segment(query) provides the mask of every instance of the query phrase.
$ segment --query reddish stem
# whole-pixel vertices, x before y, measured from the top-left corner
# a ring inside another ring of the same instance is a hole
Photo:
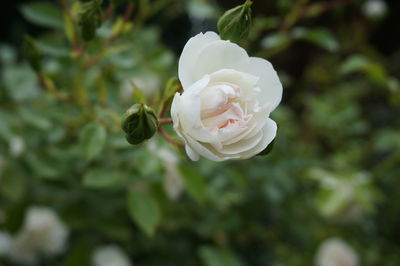
[[[178,141],[177,141],[164,130],[160,127],[159,126],[158,130],[161,135],[169,142],[174,145],[176,145],[180,147],[184,147],[185,145],[182,143]]]
[[[169,124],[173,122],[171,118],[158,118],[159,123],[162,124]]]

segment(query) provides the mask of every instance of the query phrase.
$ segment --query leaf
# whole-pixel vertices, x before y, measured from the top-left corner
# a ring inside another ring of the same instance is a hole
[[[147,235],[152,236],[154,233],[156,228],[159,223],[161,218],[161,214],[160,209],[158,203],[154,198],[149,195],[142,192],[139,192],[131,190],[128,193],[127,207],[130,215],[134,222],[138,225],[140,229],[144,231]]]
[[[102,150],[104,146],[106,140],[107,134],[106,129],[102,125],[94,123],[90,123],[83,128],[80,133],[80,143],[83,155],[89,160],[93,158],[99,154]]]
[[[48,3],[42,2],[32,2],[32,3],[21,5],[20,10],[25,19],[34,24],[46,27],[58,29],[63,29],[63,16],[61,11],[53,5]]]
[[[166,100],[174,96],[177,91],[178,91],[180,87],[179,80],[175,77],[171,77],[167,82],[164,92],[164,99]]]
[[[344,62],[340,67],[340,73],[344,75],[349,74],[355,72],[360,72],[364,73],[369,76],[372,80],[383,84],[387,84],[387,74],[384,68],[378,63],[372,61],[368,58],[361,55],[353,55],[344,61]]]
[[[137,86],[131,79],[129,82],[133,89],[133,101],[136,103],[146,104],[147,103],[146,98],[144,94],[142,89]]]
[[[2,173],[0,173],[0,193],[3,197],[12,202],[13,201],[17,201],[22,199],[25,194],[27,186],[27,183],[24,174],[17,170],[7,169]]]
[[[49,121],[45,115],[46,114],[41,113],[34,109],[29,107],[21,106],[18,110],[19,114],[24,121],[28,124],[37,128],[44,131],[50,130],[52,126],[52,124],[50,120]]]
[[[72,43],[74,43],[76,38],[75,35],[76,31],[75,26],[73,21],[69,15],[64,14],[64,24],[65,22],[64,30],[68,40]]]
[[[85,173],[83,177],[83,185],[87,187],[94,188],[105,188],[113,186],[119,183],[122,179],[118,172],[108,169],[100,168],[96,168],[98,169],[92,169]]]
[[[324,28],[311,29],[307,29],[302,27],[298,27],[294,29],[293,28],[292,34],[294,38],[303,40],[318,46],[332,52],[336,51],[339,47],[339,44],[331,32]]]
[[[179,167],[180,170],[184,181],[185,182],[185,186],[188,192],[196,201],[200,203],[204,202],[206,194],[206,185],[204,181],[204,179],[196,170],[189,166],[181,164]]]
[[[75,240],[69,249],[68,252],[65,263],[66,266],[86,265],[90,265],[91,261],[91,257],[93,246],[94,244],[92,240],[86,237],[82,237],[81,239]]]
[[[282,49],[286,47],[290,44],[291,40],[290,35],[284,32],[276,32],[278,33],[273,33],[263,39],[261,43],[264,48],[271,49]]]
[[[199,252],[202,259],[204,263],[204,265],[209,266],[242,266],[243,264],[230,250],[223,248],[217,248],[209,246],[205,246],[200,248]]]

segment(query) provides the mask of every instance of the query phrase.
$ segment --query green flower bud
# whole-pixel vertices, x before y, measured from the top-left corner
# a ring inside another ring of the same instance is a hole
[[[217,25],[221,38],[225,40],[229,40],[233,42],[237,42],[247,37],[248,36],[251,24],[251,9],[252,1],[248,0],[242,5],[240,5],[227,11],[223,14],[219,20]]]
[[[31,37],[27,35],[25,35],[22,47],[23,53],[28,62],[31,66],[36,72],[39,72],[41,68],[40,64],[41,58],[42,60],[42,55]]]
[[[122,119],[122,128],[126,134],[126,138],[129,143],[135,145],[140,143],[145,140],[149,139],[154,135],[157,130],[158,126],[158,120],[154,112],[150,108],[143,104],[135,104],[128,109]]]
[[[80,27],[81,25],[81,31],[82,37],[85,41],[89,41],[93,39],[95,35],[96,29],[101,26],[102,20],[102,15],[103,17],[101,5],[102,1],[103,0],[92,0],[82,5],[82,9],[80,14],[79,23]]]

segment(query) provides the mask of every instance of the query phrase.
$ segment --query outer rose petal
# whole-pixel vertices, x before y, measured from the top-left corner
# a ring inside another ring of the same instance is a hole
[[[195,64],[195,68],[191,74],[192,79],[195,81],[207,74],[211,74],[219,70],[224,69],[245,70],[248,65],[250,60],[246,51],[242,48],[236,44],[227,41],[219,40],[221,41],[216,41],[205,46],[197,58],[193,58],[193,64]]]
[[[270,111],[272,112],[278,105],[281,101],[283,88],[278,76],[276,72],[270,62],[264,59],[255,57],[251,57],[249,67],[245,71],[255,76],[260,77],[259,86],[261,88],[260,99],[259,98],[260,103],[270,103],[271,107]]]
[[[178,73],[179,71],[179,78],[181,82],[184,89],[188,87],[197,80],[192,80],[192,74],[196,65],[196,60],[204,47],[213,42],[220,40],[220,37],[216,33],[212,32],[206,32],[205,34],[201,33],[191,38],[186,44],[183,50],[179,60]]]
[[[256,155],[263,151],[274,139],[276,135],[277,130],[277,126],[275,122],[271,118],[267,118],[264,126],[262,130],[263,134],[263,136],[260,142],[250,151],[241,153],[240,155],[242,159],[246,159]]]
[[[195,140],[191,137],[187,135],[183,135],[184,138],[186,142],[186,146],[190,147],[186,147],[186,151],[191,159],[195,161],[197,161],[199,157],[193,156],[196,152],[197,153],[210,160],[215,161],[221,161],[225,160],[230,159],[219,155],[213,152],[204,145]],[[194,153],[189,155],[188,151]],[[192,155],[195,159],[191,158]]]

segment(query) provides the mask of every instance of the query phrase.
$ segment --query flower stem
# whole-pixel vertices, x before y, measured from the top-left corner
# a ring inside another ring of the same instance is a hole
[[[168,124],[172,123],[172,119],[170,118],[158,118],[159,123],[162,124]]]
[[[159,126],[158,131],[168,142],[172,144],[180,147],[184,147],[184,144],[178,141],[177,141],[165,131],[165,130],[160,127]]]

